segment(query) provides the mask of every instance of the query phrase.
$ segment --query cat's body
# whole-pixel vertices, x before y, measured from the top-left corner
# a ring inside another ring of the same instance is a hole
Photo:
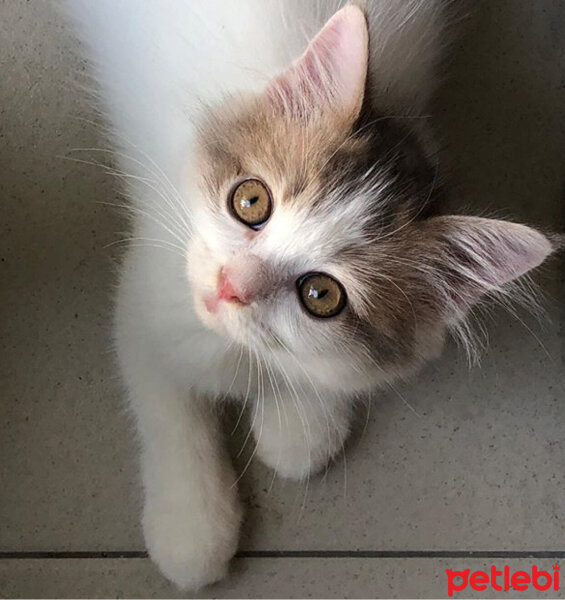
[[[445,0],[373,0],[361,10],[349,7],[324,29],[301,62],[287,69],[342,3],[289,0],[159,0],[67,0],[93,61],[134,213],[132,242],[122,268],[116,315],[116,344],[131,406],[138,424],[146,498],[142,525],[149,551],[163,572],[180,586],[196,588],[222,577],[236,548],[241,516],[233,472],[223,448],[212,403],[228,395],[247,405],[259,457],[285,477],[301,478],[322,468],[343,445],[355,396],[381,383],[410,373],[440,352],[448,326],[457,328],[471,304],[540,263],[553,250],[545,237],[526,227],[487,220],[451,217],[433,219],[430,207],[440,190],[433,148],[422,118],[437,80],[436,71],[448,21]],[[260,179],[254,201],[265,192],[267,217],[257,228],[233,212],[249,210],[249,203],[233,206],[234,189],[251,178]],[[338,294],[333,320],[311,314],[311,302],[328,302],[312,287],[300,302],[304,276],[325,276],[324,295]],[[366,94],[367,36],[365,17],[369,25],[369,56]]]

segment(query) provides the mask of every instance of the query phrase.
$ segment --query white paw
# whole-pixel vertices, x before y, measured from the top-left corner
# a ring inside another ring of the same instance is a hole
[[[254,424],[254,433],[257,444],[257,456],[281,477],[298,480],[302,480],[324,469],[332,457],[342,451],[344,442],[349,432],[350,411],[335,409],[330,414],[328,406],[320,415],[318,406],[305,404],[303,408],[304,414],[299,414],[288,407],[281,417],[272,406],[266,406],[260,425]]]
[[[164,576],[184,590],[196,591],[225,577],[228,571],[230,561],[237,549],[241,516],[241,509],[235,497],[228,493],[227,498],[210,500],[202,499],[203,503],[198,507],[189,507],[186,498],[177,500],[164,494],[158,499],[148,500],[143,513],[143,529],[148,552]]]
[[[258,442],[257,449],[257,455],[260,460],[275,471],[277,475],[288,479],[301,480],[324,469],[330,459],[331,455],[327,447],[321,448],[309,449],[307,445],[301,441],[280,444],[279,440],[263,439]]]

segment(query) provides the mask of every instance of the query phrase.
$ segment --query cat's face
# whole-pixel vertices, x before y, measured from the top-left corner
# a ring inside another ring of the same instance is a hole
[[[398,287],[399,271],[408,268],[401,260],[402,255],[409,264],[408,240],[414,228],[410,223],[416,199],[426,203],[420,189],[429,196],[434,181],[423,183],[404,157],[390,146],[403,143],[401,135],[387,124],[382,128],[369,127],[355,135],[351,123],[339,118],[299,121],[274,112],[262,99],[214,113],[214,124],[205,127],[200,176],[203,193],[196,219],[198,225],[190,263],[197,310],[204,323],[265,356],[274,351],[280,361],[289,353],[310,373],[336,384],[365,383],[367,374],[373,378],[381,369],[386,375],[412,364],[418,355],[437,351],[445,330],[439,318],[428,325],[423,341],[409,300]]]
[[[258,97],[232,101],[214,110],[201,129],[198,177],[200,191],[195,208],[195,231],[190,250],[189,270],[197,313],[206,325],[282,369],[302,370],[308,377],[334,388],[353,390],[409,372],[440,351],[447,328],[459,322],[477,299],[539,263],[552,250],[544,236],[522,226],[464,217],[430,217],[428,209],[439,192],[438,179],[409,132],[392,120],[373,114],[363,102],[367,61],[367,44],[364,20],[357,8],[339,12],[314,41],[305,56]]]

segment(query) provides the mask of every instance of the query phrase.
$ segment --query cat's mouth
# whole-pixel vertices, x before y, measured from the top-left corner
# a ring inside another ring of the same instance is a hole
[[[197,314],[206,326],[219,333],[233,337],[233,330],[242,328],[246,328],[251,315],[241,313],[249,313],[251,309],[250,304],[245,304],[239,301],[227,301],[221,297],[217,292],[203,291],[195,293],[195,305]]]
[[[203,303],[205,308],[209,314],[214,315],[218,314],[223,307],[228,305],[225,299],[221,297],[216,293],[209,293],[203,295]],[[248,303],[244,302],[237,298],[229,299],[229,304],[236,309],[240,308],[244,308],[250,305]]]
[[[257,313],[257,308],[254,303],[247,303],[239,301],[227,301],[214,293],[203,291],[195,295],[195,301],[196,311],[200,319],[206,327],[223,336],[227,337],[244,346],[258,348],[273,349],[277,347],[276,338],[271,332],[271,328],[261,321]]]

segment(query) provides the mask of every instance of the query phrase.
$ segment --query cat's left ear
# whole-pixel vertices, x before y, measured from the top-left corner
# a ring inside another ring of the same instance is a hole
[[[298,117],[308,118],[312,114],[324,114],[329,111],[347,119],[355,119],[360,112],[364,95],[368,63],[368,34],[366,18],[359,6],[349,5],[334,14],[318,34],[310,43],[305,53],[282,74],[269,84],[266,92],[270,102],[285,112]]]
[[[425,253],[417,260],[428,267],[423,267],[424,271],[431,279],[436,290],[443,299],[443,316],[448,320],[455,321],[463,317],[467,311],[485,295],[502,290],[504,286],[542,264],[548,256],[559,249],[565,240],[557,235],[546,235],[525,225],[494,219],[460,216],[432,217],[422,222],[419,234],[425,242]]]

